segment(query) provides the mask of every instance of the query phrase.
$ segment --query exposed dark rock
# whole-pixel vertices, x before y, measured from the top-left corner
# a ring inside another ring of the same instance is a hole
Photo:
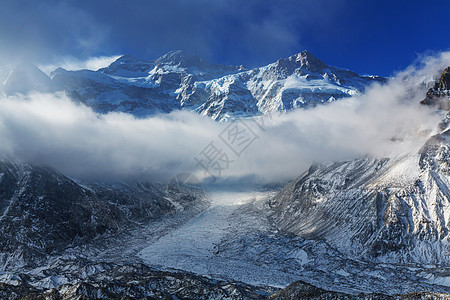
[[[432,105],[436,106],[440,109],[445,110],[449,110],[450,108],[450,67],[447,67],[442,74],[438,81],[434,85],[433,87],[429,89],[426,95],[426,98],[419,103],[426,105]]]

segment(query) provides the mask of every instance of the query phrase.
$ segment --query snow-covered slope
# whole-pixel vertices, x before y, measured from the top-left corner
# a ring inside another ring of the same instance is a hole
[[[177,109],[193,110],[219,121],[237,117],[258,115],[273,111],[285,111],[300,107],[308,107],[361,93],[369,85],[375,82],[385,82],[384,77],[360,76],[350,71],[328,66],[307,51],[302,52],[285,59],[281,59],[269,65],[251,70],[247,70],[241,66],[227,66],[211,64],[196,56],[187,54],[182,51],[173,51],[153,61],[142,61],[130,56],[123,56],[106,68],[95,71],[67,71],[63,69],[57,69],[51,75],[56,86],[65,91],[73,98],[94,107],[98,112],[121,111],[128,112],[138,116],[144,116],[159,112],[167,112]]]
[[[274,212],[274,220],[280,229],[297,234],[305,238],[325,241],[340,251],[354,258],[399,263],[419,262],[433,264],[449,264],[450,246],[448,240],[449,217],[450,211],[449,206],[448,175],[440,172],[441,164],[437,162],[437,158],[447,151],[449,147],[445,146],[429,152],[421,159],[416,155],[390,160],[362,159],[325,165],[315,166],[304,176],[287,187],[278,198],[271,203]],[[431,161],[438,164],[432,168],[426,165]]]

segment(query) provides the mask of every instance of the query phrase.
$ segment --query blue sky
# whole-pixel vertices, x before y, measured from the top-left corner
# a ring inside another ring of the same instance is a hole
[[[44,0],[38,1],[0,0],[0,61],[23,56],[39,64],[52,63],[63,57],[69,56],[80,59],[96,56],[130,54],[142,59],[153,59],[171,50],[182,49],[199,55],[212,62],[226,64],[242,64],[249,67],[260,66],[304,50],[309,50],[328,64],[344,67],[363,74],[391,75],[412,63],[421,55],[450,49],[450,27],[448,23],[450,1],[397,0],[393,1],[376,0],[278,0],[182,0],[86,1],[82,0],[54,1]]]

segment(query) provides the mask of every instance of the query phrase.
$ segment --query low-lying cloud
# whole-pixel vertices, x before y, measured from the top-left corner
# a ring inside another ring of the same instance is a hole
[[[202,153],[211,143],[228,156],[229,160],[220,174],[220,178],[254,178],[260,181],[269,182],[284,180],[298,176],[314,161],[321,162],[349,159],[367,155],[378,157],[398,154],[418,149],[435,129],[441,117],[429,108],[418,105],[424,97],[427,86],[424,81],[431,82],[450,62],[450,53],[444,53],[438,56],[424,59],[414,67],[410,67],[384,86],[378,85],[369,89],[365,95],[342,100],[307,110],[298,110],[282,115],[273,114],[262,118],[265,126],[258,126],[253,120],[246,120],[238,125],[252,129],[255,139],[243,151],[233,152],[222,139],[230,123],[218,123],[192,112],[182,111],[141,119],[122,113],[97,114],[88,107],[72,102],[65,94],[32,94],[25,96],[3,96],[0,101],[0,154],[16,160],[42,165],[48,165],[71,177],[90,180],[148,180],[165,182],[178,173],[191,172],[200,177],[208,176],[194,158],[201,159]]]

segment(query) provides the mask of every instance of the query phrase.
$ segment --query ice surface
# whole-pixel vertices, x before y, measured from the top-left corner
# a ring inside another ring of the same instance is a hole
[[[273,193],[261,192],[231,192],[217,191],[211,193],[211,207],[188,222],[184,225],[162,237],[139,252],[138,256],[142,258],[145,263],[166,268],[182,269],[200,274],[205,274],[218,277],[229,278],[255,284],[269,284],[275,286],[283,286],[296,278],[291,275],[285,274],[269,265],[255,265],[245,257],[225,258],[219,255],[221,242],[229,239],[229,235],[248,230],[241,218],[232,218],[237,214],[241,215],[241,211],[248,204],[266,200]],[[259,223],[264,220],[258,218],[245,218],[256,228],[264,229],[265,225]],[[295,254],[295,258],[303,263],[308,261],[306,252],[299,250]]]

